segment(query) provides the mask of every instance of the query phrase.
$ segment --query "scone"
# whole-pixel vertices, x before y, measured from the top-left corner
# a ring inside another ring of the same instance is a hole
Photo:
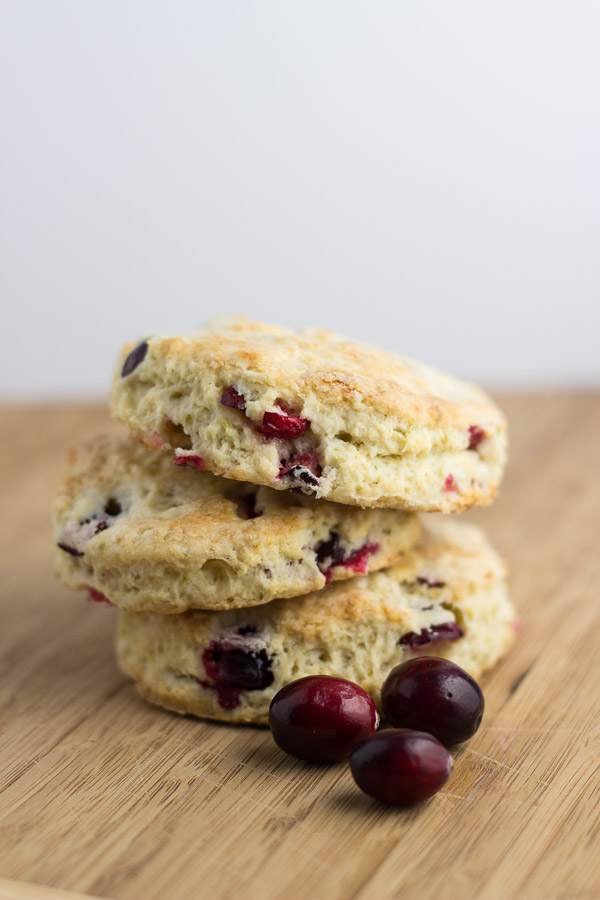
[[[322,588],[330,581],[345,579],[390,565],[415,543],[419,533],[418,515],[394,510],[364,510],[316,500],[290,491],[284,493],[216,477],[210,473],[172,465],[171,454],[151,453],[127,436],[102,437],[74,449],[56,498],[54,512],[57,568],[64,583],[73,588],[86,588],[127,610],[179,613],[191,608],[222,609],[251,606],[280,597],[292,597]]]
[[[118,657],[123,670],[134,679],[141,694],[151,701],[176,712],[234,722],[267,723],[270,700],[281,687],[299,677],[316,674],[332,674],[352,680],[368,690],[378,703],[380,688],[390,669],[409,656],[429,654],[452,659],[476,677],[495,663],[512,642],[514,613],[508,598],[504,565],[475,526],[450,521],[426,523],[418,546],[390,569],[330,586],[323,591],[247,609],[216,613],[192,612],[170,617],[147,613],[120,613],[117,642]]]
[[[506,457],[506,423],[500,411],[481,390],[422,364],[346,340],[328,331],[307,330],[296,334],[281,328],[238,318],[216,320],[205,329],[182,337],[154,337],[124,349],[112,387],[112,409],[149,448],[171,450],[175,460],[233,479],[269,486],[280,491],[297,488],[316,497],[363,507],[384,507],[410,510],[451,512],[491,502],[499,485]]]

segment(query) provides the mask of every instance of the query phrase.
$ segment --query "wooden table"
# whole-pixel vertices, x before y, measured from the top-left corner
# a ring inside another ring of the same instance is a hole
[[[115,613],[61,587],[51,567],[50,499],[69,444],[107,428],[119,428],[100,407],[6,408],[0,416],[2,500],[0,722],[0,899],[67,897],[66,891],[115,900],[272,900],[363,900],[449,898],[600,898],[599,792],[600,724],[600,569],[598,548],[600,496],[600,398],[595,393],[501,397],[512,426],[511,463],[500,498],[492,508],[468,515],[484,526],[511,566],[513,596],[523,624],[519,639],[509,656],[483,682],[487,705],[483,726],[469,745],[457,750],[454,774],[444,790],[428,803],[407,812],[378,805],[356,790],[346,766],[316,767],[284,756],[271,741],[268,730],[214,725],[166,713],[145,704],[115,666],[111,644]]]

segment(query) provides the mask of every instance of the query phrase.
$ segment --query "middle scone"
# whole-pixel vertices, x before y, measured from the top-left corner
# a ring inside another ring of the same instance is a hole
[[[327,583],[377,571],[398,561],[417,541],[420,529],[418,515],[395,510],[362,509],[224,479],[207,472],[172,466],[171,455],[148,451],[128,437],[102,436],[73,450],[56,497],[54,511],[57,568],[64,583],[70,587],[92,589],[123,609],[176,614],[189,609],[221,610],[258,605],[276,598],[290,598],[323,588]]]

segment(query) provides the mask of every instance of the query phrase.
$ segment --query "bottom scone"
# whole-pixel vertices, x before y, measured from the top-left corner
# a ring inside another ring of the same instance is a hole
[[[451,520],[424,525],[421,541],[403,560],[386,570],[292,599],[278,600],[256,607],[217,612],[195,611],[177,615],[120,612],[117,647],[120,665],[136,682],[140,693],[151,701],[176,712],[232,722],[267,723],[270,700],[281,687],[302,676],[328,673],[352,680],[367,690],[379,704],[380,688],[389,671],[406,657],[425,654],[445,657],[458,663],[475,677],[496,663],[513,639],[515,614],[507,595],[504,565],[478,528]]]

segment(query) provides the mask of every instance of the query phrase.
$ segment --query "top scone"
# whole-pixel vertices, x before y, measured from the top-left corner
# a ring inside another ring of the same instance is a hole
[[[206,328],[180,338],[152,337],[135,346],[125,346],[111,392],[112,409],[150,449],[172,448],[175,462],[209,470],[225,477],[268,486],[280,490],[296,488],[314,496],[350,505],[448,513],[491,502],[499,485],[506,457],[506,425],[503,415],[483,391],[425,365],[318,330],[292,331],[239,318],[214,319]]]

